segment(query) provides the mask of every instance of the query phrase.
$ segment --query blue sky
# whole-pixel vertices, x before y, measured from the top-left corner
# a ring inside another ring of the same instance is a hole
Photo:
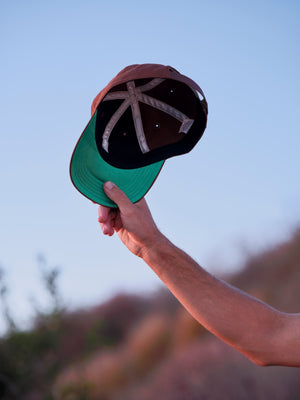
[[[256,251],[287,237],[300,221],[299,155],[300,97],[299,69],[300,6],[298,1],[191,1],[177,2],[166,0],[148,2],[132,1],[6,1],[0,0],[0,46],[1,62],[0,75],[0,170],[1,184],[0,263],[7,272],[11,307],[18,320],[27,321],[31,314],[30,297],[35,297],[42,305],[46,302],[36,258],[38,253],[43,253],[50,265],[61,265],[60,288],[68,304],[73,307],[97,303],[120,291],[144,292],[155,289],[159,282],[150,269],[121,246],[117,238],[102,237],[97,222],[97,208],[74,189],[68,175],[69,161],[75,144],[90,117],[91,102],[101,89],[124,67],[131,64],[151,62],[171,65],[197,82],[207,97],[209,108],[208,127],[202,139],[191,153],[167,161],[147,199],[158,226],[167,236],[213,273],[223,273],[237,267],[247,252]]]

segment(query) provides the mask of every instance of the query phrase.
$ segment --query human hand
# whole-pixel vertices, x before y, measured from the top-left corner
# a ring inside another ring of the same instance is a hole
[[[98,211],[98,218],[103,234],[110,236],[116,231],[121,240],[131,252],[140,257],[143,257],[145,253],[159,241],[163,235],[158,230],[151,215],[150,211],[144,198],[134,204],[127,197],[117,186],[110,182],[106,182],[103,187],[106,195],[118,205],[118,208],[111,208],[100,205]]]

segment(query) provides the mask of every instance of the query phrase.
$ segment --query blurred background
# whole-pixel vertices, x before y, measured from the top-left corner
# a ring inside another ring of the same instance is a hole
[[[205,1],[188,0],[178,3],[167,0],[142,3],[134,0],[106,2],[100,0],[39,2],[29,0],[25,2],[0,0],[0,152],[1,203],[0,244],[0,288],[2,311],[0,319],[0,399],[150,399],[162,397],[173,399],[224,399],[225,391],[230,399],[295,399],[300,390],[298,369],[277,367],[263,368],[256,366],[204,331],[163,288],[153,272],[124,248],[116,237],[108,238],[101,235],[97,220],[97,207],[77,192],[69,179],[68,166],[73,149],[90,116],[90,108],[93,98],[121,69],[130,64],[151,62],[170,65],[197,82],[207,97],[209,109],[208,126],[202,139],[190,154],[168,160],[147,197],[153,216],[162,232],[211,272],[231,282],[283,311],[299,312],[300,216],[299,160],[300,92],[299,68],[300,4],[296,1]]]

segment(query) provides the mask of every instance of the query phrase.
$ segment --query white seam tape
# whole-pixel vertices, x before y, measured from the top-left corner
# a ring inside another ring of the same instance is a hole
[[[102,146],[105,151],[108,152],[109,138],[114,127],[120,118],[126,110],[130,104],[130,99],[126,99],[121,105],[113,115],[110,120],[105,129],[104,132],[102,139]]]
[[[102,140],[102,146],[105,151],[108,152],[109,140],[111,133],[116,124],[130,104],[132,111],[133,119],[137,137],[140,148],[143,154],[150,151],[147,143],[143,127],[139,104],[139,101],[158,109],[174,117],[182,123],[179,130],[179,133],[187,133],[195,120],[189,118],[182,112],[162,101],[154,98],[142,92],[148,91],[154,88],[164,81],[166,79],[155,78],[146,84],[136,88],[134,81],[127,82],[126,84],[128,91],[120,91],[108,93],[103,100],[104,101],[120,99],[124,99],[124,101],[113,115],[105,128]],[[198,97],[198,93],[194,90],[195,95]]]
[[[149,148],[147,144],[146,138],[144,133],[141,115],[137,97],[138,94],[135,89],[135,85],[133,81],[127,82],[127,86],[129,94],[129,98],[131,106],[135,128],[139,145],[142,152],[143,153],[149,152]]]

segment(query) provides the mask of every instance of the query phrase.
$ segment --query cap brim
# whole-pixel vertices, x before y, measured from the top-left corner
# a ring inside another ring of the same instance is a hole
[[[104,161],[98,151],[95,139],[95,130],[97,109],[81,136],[74,150],[70,165],[70,174],[72,182],[79,192],[94,202],[109,207],[116,207],[116,204],[106,196],[103,190],[103,184],[107,181],[111,181],[119,187],[128,197],[133,203],[141,199],[148,192],[160,171],[163,165],[164,161],[160,161],[144,167],[135,169],[122,169],[114,167]]]

